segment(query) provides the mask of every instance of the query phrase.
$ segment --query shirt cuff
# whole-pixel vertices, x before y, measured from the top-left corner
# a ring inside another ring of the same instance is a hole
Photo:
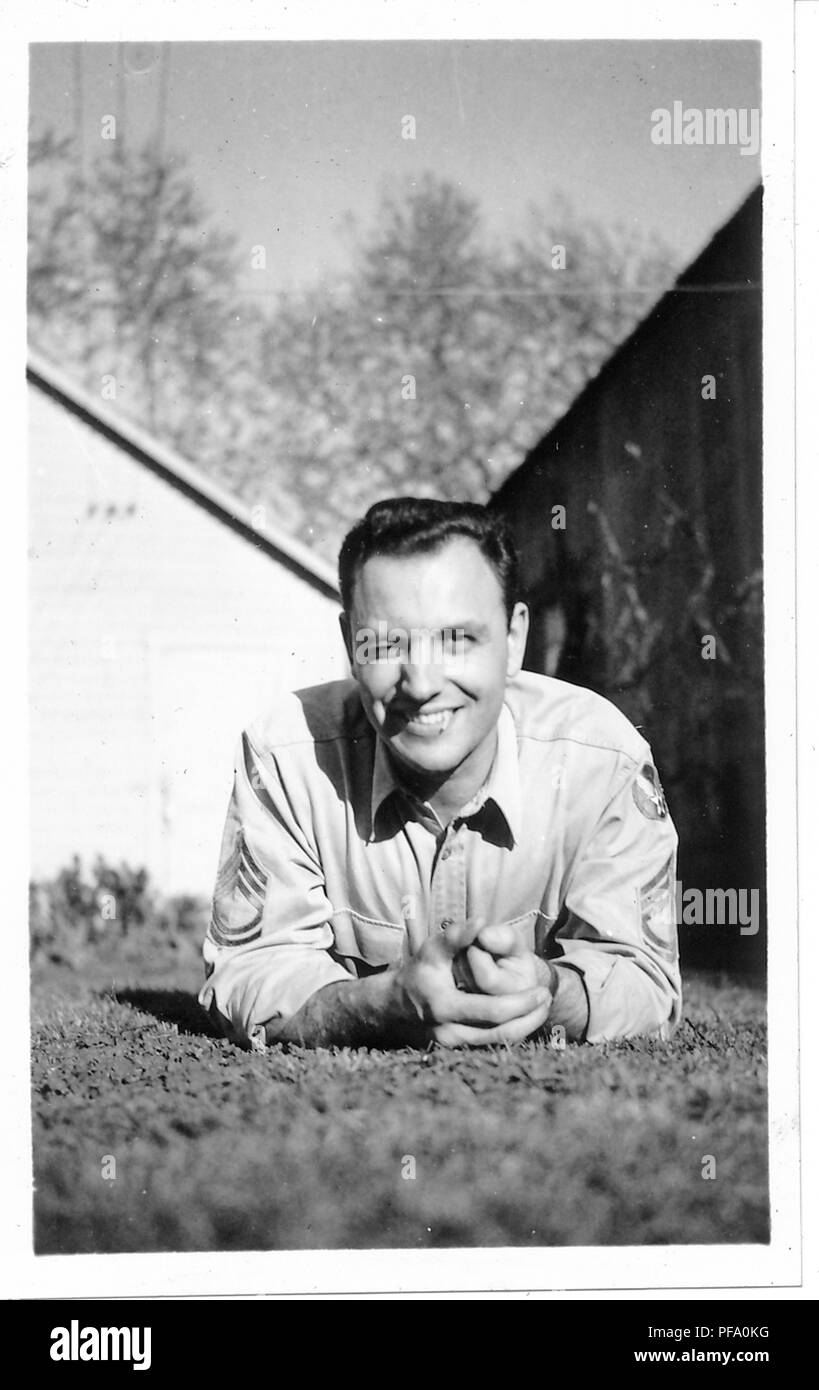
[[[228,947],[223,950],[199,997],[200,1004],[215,1018],[227,1035],[242,1044],[253,1046],[256,1026],[278,1019],[289,1020],[314,993],[331,983],[350,980],[350,973],[323,951],[285,944],[272,946],[261,941],[248,948],[228,953]]]
[[[573,970],[582,975],[589,1002],[589,1017],[585,1040],[591,1043],[642,1036],[652,1036],[667,1040],[672,1034],[681,1013],[681,994],[678,970],[673,975],[651,974],[634,958],[624,956],[588,958],[590,953],[577,951],[577,962],[572,962]],[[566,969],[567,961],[561,959],[553,963],[561,968]]]

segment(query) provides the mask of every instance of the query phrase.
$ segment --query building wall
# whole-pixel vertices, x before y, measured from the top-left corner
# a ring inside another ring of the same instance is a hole
[[[145,865],[165,891],[210,892],[230,785],[235,741],[245,722],[279,692],[348,674],[333,600],[259,550],[32,386],[30,390],[30,614],[31,868],[34,876],[54,872],[76,852],[88,862],[98,854],[137,867]]]
[[[509,518],[521,549],[525,590],[533,612],[533,633],[526,664],[590,686],[614,700],[651,740],[681,836],[681,876],[686,886],[759,887],[764,897],[765,813],[762,618],[761,300],[761,195],[757,191],[744,205],[496,495],[494,502]],[[645,625],[658,631],[654,660],[629,667],[626,658],[629,603],[637,596]],[[712,964],[733,964],[735,957],[715,951],[721,935],[716,931],[705,946]],[[719,641],[719,660],[703,660],[702,636],[711,631]],[[565,530],[554,528],[553,506],[566,507]],[[716,397],[702,398],[705,375],[715,376]],[[748,938],[742,944],[748,960],[760,947]]]

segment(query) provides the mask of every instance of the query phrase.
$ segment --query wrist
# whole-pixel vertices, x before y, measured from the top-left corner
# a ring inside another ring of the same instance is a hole
[[[569,1041],[584,1041],[588,1030],[590,1005],[583,975],[571,965],[543,961],[544,965],[548,966],[553,979],[552,990],[552,1000],[547,1017],[543,1026],[547,1035],[552,1028],[560,1027]]]
[[[383,1002],[384,1016],[396,1034],[404,1040],[406,1045],[424,1045],[428,1039],[429,1031],[426,1025],[422,1008],[416,1001],[406,982],[403,966],[388,970],[376,978],[383,989]]]
[[[559,987],[560,981],[560,973],[556,968],[553,963],[540,957],[536,957],[538,978],[537,984],[548,988],[553,997],[556,993]]]
[[[253,1051],[264,1051],[265,1047],[277,1042],[294,1043],[301,1046],[423,1046],[428,1039],[399,979],[400,972],[386,970],[361,978],[333,982],[317,990],[291,1018],[278,1017],[248,1029],[248,1041]]]

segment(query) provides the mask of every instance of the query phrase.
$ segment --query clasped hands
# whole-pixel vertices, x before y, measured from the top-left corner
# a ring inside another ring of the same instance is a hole
[[[479,919],[458,931],[436,933],[397,971],[396,984],[430,1038],[447,1047],[478,1046],[519,1043],[543,1026],[549,1016],[556,980],[555,968],[529,950],[513,926],[485,926]]]

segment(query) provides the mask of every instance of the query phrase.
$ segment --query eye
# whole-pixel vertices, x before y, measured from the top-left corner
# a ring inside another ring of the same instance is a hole
[[[381,663],[399,659],[401,655],[400,645],[387,642],[378,644],[374,650],[373,655],[373,660]]]
[[[400,659],[401,647],[394,634],[386,632],[377,636],[372,628],[362,628],[355,634],[354,659],[360,665],[385,664]]]
[[[446,629],[442,634],[442,650],[445,655],[456,657],[462,656],[467,648],[474,643],[474,636],[462,629]]]

